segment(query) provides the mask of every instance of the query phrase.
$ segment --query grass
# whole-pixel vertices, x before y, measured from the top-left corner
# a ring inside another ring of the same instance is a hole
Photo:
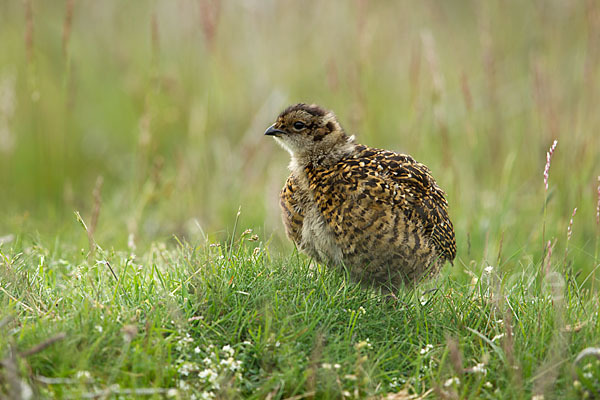
[[[2,247],[2,334],[0,340],[3,355],[1,388],[5,394],[23,393],[23,385],[38,398],[88,398],[131,394],[130,389],[153,397],[200,398],[206,397],[283,398],[302,396],[326,398],[383,396],[403,390],[419,395],[447,398],[528,398],[541,392],[567,399],[598,392],[600,379],[600,364],[593,356],[576,363],[574,358],[600,336],[596,297],[580,287],[573,278],[553,270],[541,277],[535,264],[524,265],[519,273],[506,273],[502,267],[462,266],[473,278],[462,282],[446,275],[421,287],[401,291],[393,302],[346,279],[345,275],[312,263],[295,253],[288,257],[273,256],[258,237],[248,232],[236,237],[232,245],[213,243],[166,245],[160,241],[139,257],[134,250],[108,251],[97,247],[95,255],[64,245],[53,246],[19,237],[9,246]]]
[[[596,112],[600,90],[600,8],[594,1],[522,1],[401,2],[277,2],[267,4],[185,0],[133,4],[68,0],[61,5],[28,0],[0,3],[0,395],[9,398],[35,396],[54,398],[214,395],[218,397],[361,397],[522,398],[599,396],[600,368],[597,363],[600,224],[596,218],[600,169],[600,113]],[[261,135],[282,108],[297,101],[316,102],[336,111],[344,127],[364,144],[406,152],[429,166],[441,187],[446,190],[457,236],[458,258],[436,281],[402,291],[394,303],[297,253],[283,235],[276,195],[286,177],[287,154]],[[558,140],[547,174],[548,188],[544,182],[546,152]]]

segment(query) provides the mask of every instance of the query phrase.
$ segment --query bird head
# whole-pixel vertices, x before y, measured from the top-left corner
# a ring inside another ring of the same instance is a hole
[[[292,158],[314,162],[335,154],[345,151],[353,139],[345,134],[334,113],[314,104],[310,105],[300,103],[286,108],[278,117],[275,123],[265,131],[265,135],[273,136],[275,140],[291,154]]]

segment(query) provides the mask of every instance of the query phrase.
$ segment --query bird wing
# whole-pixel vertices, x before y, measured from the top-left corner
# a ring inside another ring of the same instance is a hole
[[[300,210],[299,199],[298,186],[293,176],[289,176],[280,194],[280,206],[282,210],[282,217],[286,233],[289,238],[298,245],[300,245],[304,216],[301,209]]]
[[[318,168],[308,174],[311,189],[322,214],[343,247],[343,251],[351,253],[370,249],[359,247],[371,246],[374,242],[380,246],[398,246],[399,230],[410,230],[422,232],[412,240],[424,237],[431,241],[442,257],[452,261],[456,253],[456,248],[453,227],[447,212],[448,204],[441,189],[437,185],[426,166],[415,161],[412,157],[383,150],[373,149],[359,145],[355,154],[340,161],[335,167],[320,171]]]

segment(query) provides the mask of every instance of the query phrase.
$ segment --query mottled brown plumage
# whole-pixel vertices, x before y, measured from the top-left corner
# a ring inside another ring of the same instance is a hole
[[[452,262],[456,254],[454,231],[447,212],[448,205],[443,192],[437,185],[428,168],[407,155],[371,148],[356,143],[353,137],[347,136],[333,113],[315,105],[298,104],[289,107],[280,114],[275,123],[264,134],[273,136],[291,155],[290,174],[281,192],[280,201],[286,233],[299,249],[319,261],[335,266],[345,266],[353,278],[367,284],[373,284],[387,290],[394,290],[403,284],[416,282],[422,278],[435,275],[446,261]]]

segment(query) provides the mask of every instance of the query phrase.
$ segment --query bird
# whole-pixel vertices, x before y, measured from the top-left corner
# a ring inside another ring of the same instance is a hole
[[[456,243],[453,225],[448,214],[448,204],[444,192],[437,184],[428,167],[408,155],[358,144],[354,136],[348,136],[333,112],[315,104],[299,103],[288,107],[281,112],[274,123],[264,132],[290,153],[289,175],[281,191],[279,200],[286,235],[300,251],[319,262],[349,273],[351,279],[392,294],[401,287],[415,285],[424,280],[435,277],[446,262],[452,263],[456,255]]]

